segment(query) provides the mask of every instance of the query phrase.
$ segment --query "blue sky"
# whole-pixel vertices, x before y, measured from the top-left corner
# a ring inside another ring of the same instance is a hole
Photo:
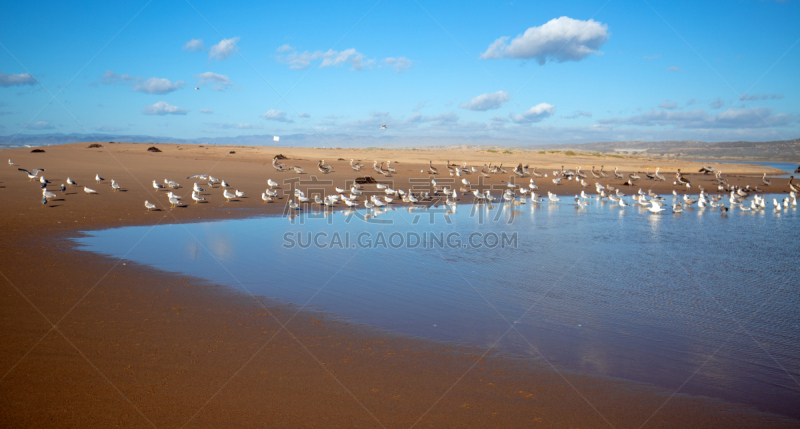
[[[372,137],[391,136],[403,142],[544,143],[634,140],[777,140],[798,138],[800,127],[800,25],[800,2],[757,1],[685,2],[681,1],[473,2],[374,1],[269,3],[152,0],[69,4],[58,2],[3,2],[0,12],[0,135],[51,133],[111,133],[193,138],[257,134]]]

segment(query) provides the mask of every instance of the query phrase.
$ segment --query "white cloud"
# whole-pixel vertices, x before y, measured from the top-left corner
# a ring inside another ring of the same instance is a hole
[[[39,130],[50,130],[55,128],[55,127],[51,122],[45,121],[37,121],[39,122],[32,123],[27,125],[26,128],[30,129]]]
[[[482,94],[471,99],[469,103],[463,103],[458,106],[462,108],[475,111],[484,111],[501,108],[511,97],[509,93],[501,90],[494,93],[490,93]]]
[[[422,100],[424,101],[420,101],[412,110],[413,112],[417,112],[421,110],[427,106],[428,102],[428,100]]]
[[[133,84],[133,81],[138,80],[131,75],[125,74],[120,75],[108,69],[102,76],[99,83],[106,84],[113,84],[117,83],[126,84]],[[97,82],[94,82],[90,85],[96,86]]]
[[[786,114],[773,114],[770,108],[761,107],[752,109],[729,110],[713,116],[700,109],[688,112],[655,110],[639,115],[623,118],[613,118],[598,120],[599,124],[623,124],[643,126],[672,126],[676,128],[701,129],[710,128],[727,128],[734,129],[761,128],[787,125],[792,122],[793,116]]]
[[[572,115],[566,116],[563,118],[569,119],[573,119],[584,116],[587,117],[592,117],[592,113],[590,112],[578,110],[574,111]]]
[[[352,48],[341,51],[329,50],[325,52],[321,51],[310,52],[306,51],[301,53],[293,52],[277,57],[278,61],[289,65],[290,69],[297,70],[307,69],[313,61],[321,60],[319,68],[341,65],[345,63],[350,63],[353,70],[362,70],[374,64],[374,60],[369,59],[365,59],[364,55]]]
[[[298,115],[301,118],[310,118],[311,115],[310,114],[306,112],[303,112]]]
[[[263,114],[259,116],[264,119],[273,121],[291,123],[295,121],[286,117],[286,112],[272,109]]]
[[[186,115],[188,112],[188,110],[175,106],[171,105],[164,101],[160,101],[152,105],[145,107],[142,111],[143,114],[148,115],[159,115],[161,116],[169,114],[178,115]]]
[[[663,101],[665,102],[660,103],[658,107],[665,109],[671,109],[669,110],[675,109],[678,107],[677,102],[674,102],[670,103],[669,100]]]
[[[212,90],[219,91],[223,91],[227,89],[232,85],[233,85],[228,76],[211,72],[205,72],[205,73],[194,75],[195,78],[198,78],[200,85],[215,84]]]
[[[546,103],[541,103],[532,107],[527,111],[518,115],[510,114],[510,117],[513,122],[518,124],[539,122],[544,119],[553,115],[555,111],[556,106]]]
[[[0,72],[0,87],[8,87],[18,85],[33,85],[36,83],[36,79],[32,77],[29,73],[13,74],[7,74]]]
[[[106,132],[117,132],[126,130],[128,129],[124,127],[112,126],[104,125],[102,126],[98,126],[93,128],[97,131]]]
[[[404,57],[400,57],[396,58],[392,57],[387,57],[389,58],[384,59],[384,63],[394,67],[397,73],[401,73],[406,70],[407,70],[412,66],[412,61]]]
[[[209,109],[200,109],[199,112],[205,114],[213,114],[214,112],[213,110]]]
[[[532,27],[527,29],[524,34],[519,35],[508,43],[509,36],[496,39],[480,57],[484,59],[514,58],[529,59],[535,59],[540,65],[552,59],[558,62],[571,61],[578,61],[590,54],[597,53],[599,48],[609,39],[608,26],[593,20],[583,21],[563,16],[552,20],[539,27]]]
[[[259,129],[263,128],[260,124],[240,123],[205,123],[205,124],[216,128],[225,129]]]
[[[785,97],[781,94],[757,94],[749,95],[746,93],[739,98],[741,100],[768,100],[781,99]]]
[[[219,61],[223,61],[238,50],[237,43],[240,39],[239,37],[233,37],[235,38],[221,40],[218,44],[212,46],[209,50],[209,59],[215,59]]]
[[[288,44],[283,44],[285,45],[282,45],[276,49],[276,52],[280,53],[294,50],[295,49]]]
[[[661,56],[659,53],[658,55],[648,56],[644,56],[643,58],[649,61],[651,61],[660,58]]]
[[[460,118],[454,113],[450,112],[451,113],[445,113],[434,115],[422,115],[419,113],[415,113],[410,116],[405,122],[411,124],[416,123],[431,123],[435,126],[439,126],[449,124],[456,124]]]
[[[682,71],[683,70],[676,66],[670,66],[672,67],[667,67],[669,68],[665,69],[669,71],[682,72]]]
[[[202,39],[192,39],[183,45],[182,49],[189,52],[196,52],[205,50],[204,44]]]
[[[164,94],[175,91],[185,85],[185,82],[181,81],[172,82],[168,79],[164,78],[157,78],[153,77],[143,82],[139,82],[133,89],[134,92],[142,92],[150,94]]]

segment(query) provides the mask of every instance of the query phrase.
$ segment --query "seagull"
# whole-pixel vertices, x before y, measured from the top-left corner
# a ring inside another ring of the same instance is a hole
[[[195,202],[196,203],[201,201],[205,201],[205,199],[204,197],[200,195],[196,192],[196,191],[192,193],[192,198]]]
[[[68,177],[66,180],[67,184],[69,184],[71,186],[75,186],[78,184],[70,178]]]
[[[14,162],[10,159],[8,159],[8,164],[10,165],[14,165]]]
[[[45,189],[43,189],[43,197],[46,198],[56,198],[57,196],[55,193],[48,191]]]
[[[224,199],[225,197],[228,202],[232,199],[236,197],[236,195],[229,192],[228,191],[227,189],[224,189],[223,193]]]
[[[115,191],[117,191],[121,189],[120,185],[113,179],[112,178],[111,185],[112,189]]]
[[[235,192],[236,197],[243,197],[245,193],[236,189]]]
[[[296,174],[302,174],[304,173],[304,169],[298,166],[291,166],[293,167],[289,167],[294,170]]]
[[[197,90],[201,89],[198,87],[193,88],[196,90]]]
[[[203,192],[206,190],[203,188],[198,186],[196,182],[195,182],[193,186],[193,191],[197,193]]]
[[[224,180],[221,181],[221,185],[224,189],[225,188],[229,187],[229,184]]]
[[[152,185],[153,183],[153,186],[156,190],[157,191],[164,188],[164,185],[159,184],[156,180],[153,180]],[[69,179],[68,180],[69,182]]]
[[[268,184],[270,188],[273,188],[278,186],[278,183],[272,180],[273,179],[268,179]]]
[[[165,178],[164,181],[165,185],[169,186],[169,187],[174,189],[180,187],[180,184],[174,181],[169,180]]]
[[[196,178],[202,180],[208,180],[208,175],[204,174],[197,174],[199,175],[194,175],[187,177],[187,180],[190,179]]]
[[[380,129],[384,130],[387,129],[387,125],[382,125],[381,124]]]
[[[61,183],[60,192],[66,192],[66,187],[63,183],[62,185]]]
[[[271,197],[265,193],[262,193],[262,200],[266,202],[273,202],[272,197]]]
[[[29,178],[29,179],[33,179],[37,177],[39,173],[39,172],[46,171],[43,169],[34,169],[32,172],[25,169],[19,168],[18,167],[18,171],[22,171],[26,172]]]
[[[148,211],[150,211],[152,209],[156,208],[156,205],[151,203],[150,202],[146,200],[144,204]]]
[[[50,183],[43,177],[45,176],[41,176],[39,179],[40,183],[43,185],[48,184],[46,183]]]
[[[180,204],[180,200],[175,196],[171,196],[169,199],[169,201],[172,207],[176,207],[175,206]]]
[[[464,185],[469,186],[472,184],[465,178],[461,180]]]
[[[95,194],[98,192],[94,190],[85,186],[84,189],[84,191],[88,194]]]
[[[647,209],[653,213],[659,213],[665,210],[664,209],[664,208],[659,205],[655,200],[651,201],[651,206]]]
[[[299,205],[294,201],[289,200],[289,207],[294,210],[295,210],[299,209]]]
[[[41,203],[45,206],[46,206],[48,202],[46,196],[43,196],[42,201],[41,199]]]
[[[95,180],[99,183],[100,182],[104,180],[104,179],[99,176],[99,174],[96,174]]]

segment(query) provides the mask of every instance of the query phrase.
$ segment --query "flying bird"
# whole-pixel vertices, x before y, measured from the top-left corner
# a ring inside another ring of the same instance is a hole
[[[387,125],[382,125],[381,124],[380,129],[384,130],[387,129]]]
[[[29,179],[33,179],[37,177],[39,173],[39,172],[46,171],[43,169],[34,169],[32,172],[22,168],[18,168],[18,171],[22,171],[26,172],[29,178]]]

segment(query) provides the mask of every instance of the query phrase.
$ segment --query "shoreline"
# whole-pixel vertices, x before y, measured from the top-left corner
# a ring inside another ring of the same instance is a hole
[[[626,380],[601,379],[577,373],[562,373],[563,378],[548,368],[534,367],[491,352],[481,360],[482,349],[445,344],[327,318],[324,313],[305,309],[290,321],[288,335],[279,325],[290,319],[293,307],[264,298],[265,307],[229,288],[135,264],[125,264],[76,248],[70,238],[88,229],[245,218],[278,210],[251,200],[241,205],[244,210],[224,210],[225,204],[217,201],[203,205],[202,210],[178,209],[146,214],[137,196],[145,192],[131,188],[130,195],[105,191],[100,195],[67,195],[59,206],[44,208],[35,199],[35,185],[14,168],[0,170],[0,195],[3,199],[0,265],[6,292],[0,301],[3,317],[0,394],[6,399],[0,407],[0,423],[6,427],[29,426],[107,426],[111,424],[130,426],[177,426],[257,425],[374,426],[409,427],[416,422],[426,425],[528,427],[537,421],[548,426],[608,427],[641,425],[699,427],[793,427],[798,421],[710,398],[677,395],[652,416],[670,392]],[[58,161],[81,173],[75,180],[87,182],[99,167],[93,159],[61,157]],[[171,169],[169,159],[125,168],[134,171],[144,170],[153,177]],[[234,184],[261,168],[259,183],[272,173],[268,164],[235,174],[241,165],[231,170]],[[56,330],[50,326],[63,317]]]

